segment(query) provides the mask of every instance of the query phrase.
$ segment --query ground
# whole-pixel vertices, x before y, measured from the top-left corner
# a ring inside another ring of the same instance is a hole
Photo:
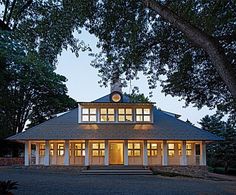
[[[217,180],[207,179],[201,179],[181,177],[166,177],[154,175],[111,175],[102,175],[98,176],[92,175],[87,176],[85,175],[79,175],[77,171],[69,170],[55,170],[33,169],[28,169],[4,167],[0,167],[0,181],[7,180],[13,180],[19,183],[18,189],[13,194],[22,194],[26,195],[31,194],[35,195],[40,194],[58,194],[56,195],[65,194],[138,194],[182,194],[180,195],[189,194],[193,195],[196,194],[200,195],[207,194],[236,194],[236,181],[224,179]]]

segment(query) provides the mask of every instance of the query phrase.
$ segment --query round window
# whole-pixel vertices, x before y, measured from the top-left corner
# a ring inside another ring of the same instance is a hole
[[[119,102],[121,99],[121,95],[117,93],[116,93],[112,95],[112,101],[115,102]]]

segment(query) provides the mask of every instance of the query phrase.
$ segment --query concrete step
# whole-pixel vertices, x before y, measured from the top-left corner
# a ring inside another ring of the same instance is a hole
[[[83,170],[79,173],[82,175],[151,175],[153,174],[151,170],[147,169],[132,169],[128,170],[128,169],[123,170],[119,169],[103,169],[101,170]]]
[[[107,166],[99,165],[92,165],[87,168],[90,170],[145,170],[149,168],[147,167],[135,165],[131,165],[127,166],[123,165],[111,165]]]

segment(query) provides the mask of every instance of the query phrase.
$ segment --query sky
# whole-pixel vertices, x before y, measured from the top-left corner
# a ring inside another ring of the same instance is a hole
[[[73,98],[77,101],[83,101],[87,102],[92,101],[98,98],[110,93],[110,87],[102,87],[97,83],[100,79],[98,75],[98,70],[91,66],[90,63],[93,58],[88,56],[88,52],[81,52],[78,58],[69,50],[63,50],[62,54],[58,58],[58,62],[56,72],[59,74],[63,75],[68,79],[66,83],[68,90],[68,95]],[[185,104],[184,101],[179,101],[180,98],[176,97],[167,96],[163,93],[161,93],[161,87],[159,86],[153,90],[153,97],[149,99],[153,102],[156,102],[155,106],[163,110],[181,115],[180,119],[184,121],[189,120],[194,124],[199,127],[201,126],[197,123],[207,114],[211,115],[215,113],[215,110],[210,110],[206,107],[199,110],[191,105],[184,109]],[[99,51],[96,47],[97,38],[85,31],[77,37],[82,40],[92,48],[94,53]],[[150,90],[148,87],[147,81],[145,77],[139,74],[140,79],[136,81],[132,81],[132,86],[138,86],[141,93],[148,97]],[[130,90],[130,86],[121,90],[128,93]]]

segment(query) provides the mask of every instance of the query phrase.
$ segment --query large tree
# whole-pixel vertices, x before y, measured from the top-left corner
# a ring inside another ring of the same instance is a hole
[[[222,166],[225,168],[225,173],[227,173],[229,167],[235,167],[236,165],[236,121],[230,120],[226,122],[222,120],[223,116],[222,114],[216,114],[212,116],[207,115],[203,118],[202,118],[200,123],[202,127],[202,128],[223,138],[224,138],[224,141],[212,143],[207,146],[208,160],[208,165],[213,166],[211,167]]]
[[[145,1],[106,0],[97,2],[97,9],[94,16],[87,25],[90,32],[96,34],[99,38],[98,46],[102,49],[101,53],[95,55],[96,59],[91,63],[94,67],[98,68],[104,84],[114,75],[123,75],[127,80],[134,79],[140,71],[146,75],[151,88],[156,88],[156,81],[160,81],[164,92],[171,95],[180,97],[186,101],[186,104],[192,103],[199,108],[205,105],[211,108],[217,107],[220,111],[235,113],[236,87],[236,68],[235,64],[236,60],[236,25],[235,21],[236,15],[236,5],[235,1],[206,1],[200,0],[170,1],[164,0],[160,1],[148,0]]]
[[[48,119],[54,114],[66,111],[76,106],[76,102],[67,95],[67,89],[65,84],[66,78],[54,72],[54,68],[49,64],[46,64],[45,61],[41,61],[36,52],[29,51],[16,41],[13,41],[10,37],[8,33],[3,33],[0,38],[0,70],[1,68],[0,77],[0,138],[12,135],[23,130],[28,119],[35,125]]]

